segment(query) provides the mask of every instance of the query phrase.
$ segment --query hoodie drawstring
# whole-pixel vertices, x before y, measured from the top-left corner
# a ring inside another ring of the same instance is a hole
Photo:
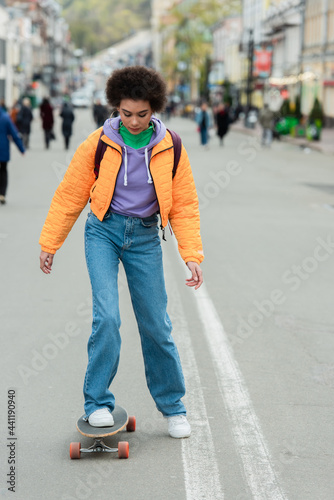
[[[124,175],[124,186],[127,186],[127,180],[128,162],[127,149],[124,145],[123,150],[124,148],[124,166],[125,170]],[[147,182],[150,184],[154,183],[153,182],[150,172],[149,167],[148,148],[145,148],[145,161],[147,172],[148,178]]]
[[[127,149],[124,145],[124,151],[125,155],[124,160],[125,171],[124,176],[124,186],[127,186],[127,174],[128,162],[127,153]]]
[[[148,148],[145,148],[145,160],[147,171],[148,177],[148,181],[146,181],[150,184],[152,184],[153,183],[149,168],[148,152]]]

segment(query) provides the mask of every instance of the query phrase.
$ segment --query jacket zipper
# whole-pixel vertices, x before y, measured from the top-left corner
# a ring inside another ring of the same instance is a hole
[[[150,166],[153,157],[154,157],[163,152],[164,152],[174,148],[172,147],[170,147],[158,152],[152,156],[151,157],[149,164],[149,169],[151,176],[153,180],[154,181],[151,171]],[[165,234],[165,227],[163,227],[162,222],[161,216],[160,215],[161,225],[160,223],[160,228],[162,232],[162,239],[165,241],[167,241]],[[160,212],[160,206],[157,194],[156,192],[156,195],[159,207],[159,214]],[[154,184],[154,182],[152,183]]]

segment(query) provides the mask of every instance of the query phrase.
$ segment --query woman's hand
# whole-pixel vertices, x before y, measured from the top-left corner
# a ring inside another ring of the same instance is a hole
[[[202,271],[199,264],[195,263],[196,262],[189,261],[188,263],[187,261],[187,265],[190,270],[192,274],[191,278],[186,279],[186,285],[190,287],[191,287],[195,286],[195,290],[196,290],[200,287],[203,282],[203,278]]]
[[[41,250],[40,257],[40,269],[46,274],[50,274],[53,262],[54,254],[49,253],[42,251]]]

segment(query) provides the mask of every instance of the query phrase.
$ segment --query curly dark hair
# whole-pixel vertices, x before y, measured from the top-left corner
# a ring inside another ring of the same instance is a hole
[[[164,110],[167,100],[167,86],[161,75],[153,69],[142,66],[132,66],[119,69],[114,71],[107,81],[106,88],[106,96],[109,103],[113,108],[118,108],[122,99],[127,99],[149,101],[151,107],[153,112],[159,112]]]

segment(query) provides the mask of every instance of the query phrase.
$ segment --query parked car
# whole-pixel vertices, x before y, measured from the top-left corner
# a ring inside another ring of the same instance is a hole
[[[71,102],[74,107],[78,107],[87,108],[91,106],[92,102],[91,96],[88,94],[79,90],[74,92],[73,93],[71,97]]]
[[[101,100],[100,101],[103,106],[107,106],[108,105],[105,93],[105,91],[101,90],[99,90],[94,92],[94,101],[96,104],[97,100]]]

